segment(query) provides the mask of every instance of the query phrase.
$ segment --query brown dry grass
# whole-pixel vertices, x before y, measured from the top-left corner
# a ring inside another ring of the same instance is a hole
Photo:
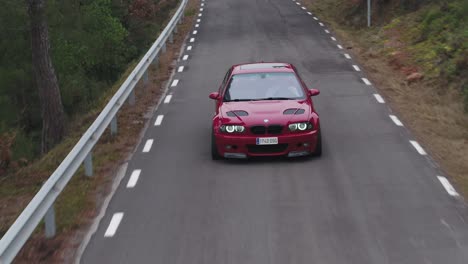
[[[128,158],[134,150],[145,124],[151,117],[147,114],[156,104],[160,98],[175,66],[174,61],[179,55],[180,48],[188,32],[193,25],[196,8],[199,0],[190,0],[185,12],[186,16],[183,23],[178,26],[178,32],[174,37],[174,44],[168,44],[166,53],[160,55],[159,64],[149,68],[150,76],[148,85],[139,84],[136,90],[136,103],[133,107],[127,104],[122,107],[118,115],[118,135],[114,137],[110,136],[110,131],[106,131],[93,151],[94,174],[92,178],[85,177],[81,167],[59,197],[55,205],[58,235],[52,239],[45,239],[43,232],[43,227],[39,226],[15,259],[15,263],[54,263],[71,262],[74,258],[75,251],[98,212],[103,201],[109,192],[117,170]],[[0,186],[0,233],[4,233],[29,202],[41,186],[62,160],[97,116],[100,110],[94,110],[74,122],[76,126],[70,128],[70,136],[47,155],[31,165],[12,175],[1,179]],[[101,100],[99,109],[103,108],[136,64],[132,64],[122,78]]]
[[[337,0],[319,1],[305,0],[306,4],[324,20],[330,24],[338,38],[348,47],[348,51],[363,67],[366,74],[400,118],[405,125],[430,154],[454,184],[459,191],[467,198],[468,192],[468,116],[463,109],[463,100],[461,92],[443,87],[443,82],[429,79],[409,84],[406,80],[408,72],[418,71],[419,66],[407,58],[406,43],[401,42],[397,32],[389,32],[390,43],[386,43],[380,38],[379,29],[354,29],[344,26],[335,19],[340,9],[328,8],[333,5],[337,6]],[[384,52],[386,45],[391,45],[393,49],[398,51],[397,59],[393,56]]]

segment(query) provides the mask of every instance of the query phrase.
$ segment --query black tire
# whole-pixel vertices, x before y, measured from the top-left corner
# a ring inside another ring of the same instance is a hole
[[[321,130],[319,130],[318,133],[317,144],[315,149],[313,153],[312,152],[312,156],[316,157],[320,157],[322,154],[322,141]]]
[[[212,131],[211,142],[211,152],[212,160],[220,160],[223,158],[219,155],[216,144],[215,139],[214,133]]]

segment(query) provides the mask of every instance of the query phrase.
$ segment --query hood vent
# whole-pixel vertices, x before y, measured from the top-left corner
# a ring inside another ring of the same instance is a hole
[[[285,115],[298,115],[306,113],[304,109],[294,108],[290,108],[292,109],[287,109],[282,113]]]
[[[248,112],[241,110],[236,110],[234,111],[230,111],[225,114],[228,114],[226,115],[230,117],[243,116],[248,116]]]

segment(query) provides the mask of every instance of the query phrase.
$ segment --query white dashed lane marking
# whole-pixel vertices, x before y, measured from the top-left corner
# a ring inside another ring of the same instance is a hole
[[[179,82],[179,81],[180,80],[177,79],[173,80],[173,81],[171,85],[171,87],[176,87]]]
[[[313,17],[314,20],[318,20],[318,18],[317,17]]]
[[[312,15],[312,13],[311,12],[307,12],[308,15]]]
[[[178,72],[183,72],[184,68],[184,66],[179,66],[178,68]]]
[[[206,4],[202,3],[201,2],[201,6],[204,6]]]
[[[361,71],[359,67],[356,65],[352,65],[356,72],[357,71]]]
[[[158,115],[154,124],[156,126],[160,126],[163,120],[164,116],[162,115]]]
[[[199,24],[196,24],[195,27],[198,28],[199,26]]]
[[[200,8],[200,12],[204,11],[203,10],[203,8]]]
[[[155,141],[152,139],[148,139],[145,144],[143,149],[142,152],[146,153],[150,151],[153,143]]]
[[[189,42],[192,43],[195,41],[195,38],[191,38]]]
[[[129,188],[133,188],[135,187],[140,175],[141,171],[142,170],[138,169],[133,171],[130,177],[126,187]]]
[[[340,49],[342,49],[344,48],[340,45],[338,45],[336,46]]]
[[[319,22],[319,25],[323,27],[325,25],[323,23]]]
[[[165,98],[164,102],[165,104],[170,103],[171,99],[172,99],[172,95],[167,95]]]
[[[306,7],[300,7],[304,10],[306,10]]]
[[[195,31],[194,29],[193,34],[197,34],[198,33],[196,29]]]
[[[202,17],[202,13],[199,13],[198,16],[201,17]]]
[[[192,50],[192,46],[188,46],[187,49],[188,51]]]
[[[335,41],[336,41],[336,38],[335,37],[331,37],[332,40]]]
[[[454,196],[459,196],[459,195],[452,185],[450,183],[445,177],[441,176],[437,176],[438,179],[441,183],[445,189],[449,194],[449,195]]]
[[[394,123],[398,126],[403,126],[402,122],[399,120],[397,116],[393,115],[389,115],[389,116]]]
[[[183,58],[184,61],[188,59],[188,55],[184,55]]]
[[[371,82],[366,78],[362,78],[362,81],[367,85],[371,85]]]
[[[113,237],[115,234],[122,219],[124,215],[124,213],[123,212],[119,212],[114,214],[108,227],[104,235],[104,237]]]
[[[329,30],[323,30],[328,34],[330,34]]]
[[[296,2],[297,5],[302,5],[298,2]]]
[[[420,146],[418,142],[411,140],[410,141],[410,142],[420,155],[427,155],[427,154],[424,149]]]
[[[378,102],[383,104],[384,103],[385,103],[384,99],[378,94],[374,94],[374,96]]]
[[[201,21],[201,19],[197,19],[197,22],[200,23]]]
[[[351,59],[350,55],[348,54],[344,54],[344,55],[347,59]]]

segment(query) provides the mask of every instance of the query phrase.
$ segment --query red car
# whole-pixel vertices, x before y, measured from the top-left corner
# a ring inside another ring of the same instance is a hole
[[[265,62],[234,65],[228,70],[218,92],[213,92],[208,96],[216,102],[216,112],[213,118],[212,133],[212,160],[224,158],[246,158],[254,156],[283,156],[294,157],[311,155],[320,156],[322,151],[319,117],[314,108],[311,97],[320,94],[318,89],[308,89],[299,76],[295,67],[288,63],[267,63]]]

